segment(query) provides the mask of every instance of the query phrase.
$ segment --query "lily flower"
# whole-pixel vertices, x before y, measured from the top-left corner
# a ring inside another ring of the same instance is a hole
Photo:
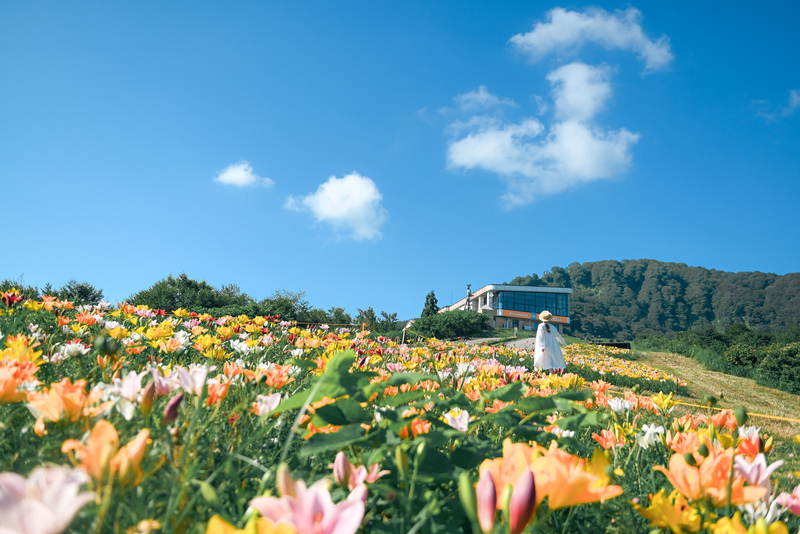
[[[185,391],[199,396],[202,395],[203,387],[205,384],[207,375],[209,371],[209,367],[193,364],[187,369],[180,366],[177,367],[180,387]]]
[[[283,522],[293,526],[298,533],[331,534],[354,534],[359,528],[365,512],[366,487],[362,484],[356,487],[344,501],[334,504],[329,493],[330,480],[322,479],[308,488],[302,480],[292,481],[289,475],[289,481],[283,481],[286,492],[279,498],[268,496],[258,497],[250,501],[250,505],[254,508],[266,519],[277,525]]]
[[[351,463],[343,452],[338,452],[334,462],[327,467],[334,469],[334,481],[341,486],[349,488],[352,492],[357,487],[365,482],[374,483],[378,479],[385,475],[390,474],[390,471],[385,470],[379,471],[380,467],[378,464],[371,464],[369,471],[362,465],[357,467]]]
[[[103,392],[95,388],[88,395],[85,391],[86,380],[80,379],[73,384],[68,378],[64,378],[60,382],[52,384],[48,390],[36,393],[30,393],[28,397],[29,405],[38,418],[35,428],[36,434],[42,436],[45,432],[44,425],[45,419],[54,422],[64,420],[74,423],[82,417],[94,417],[113,405],[115,401],[109,401],[100,405],[94,406],[102,397]]]
[[[467,432],[469,422],[475,418],[470,418],[469,414],[466,410],[461,410],[455,417],[452,413],[452,411],[445,414],[444,417],[448,425],[462,432]]]
[[[274,410],[280,404],[281,396],[278,392],[271,395],[257,395],[256,400],[252,405],[251,411],[259,416],[267,414]]]
[[[495,483],[492,476],[491,471],[487,469],[482,472],[478,483],[476,487],[477,515],[481,530],[485,533],[489,533],[493,530],[497,508],[497,493]]]
[[[545,494],[548,499],[548,508],[557,509],[582,504],[605,501],[623,494],[623,489],[617,485],[609,485],[607,476],[604,468],[608,460],[601,454],[589,464],[584,459],[576,457],[558,449],[555,441],[550,449],[533,460],[531,466],[536,482],[538,492],[545,493],[541,496],[536,495],[540,503]]]
[[[79,509],[95,499],[95,492],[80,492],[81,488],[89,479],[85,471],[62,466],[56,467],[38,467],[33,470],[27,479],[18,474],[9,472],[0,473],[0,524],[3,532],[12,532],[26,534],[57,534],[66,529]]]
[[[645,508],[636,503],[632,503],[634,509],[650,521],[653,528],[669,528],[673,533],[692,532],[699,531],[702,523],[702,519],[697,509],[689,505],[688,500],[675,489],[667,496],[666,491],[662,488],[658,493],[650,495],[650,506]]]
[[[67,440],[62,445],[62,452],[69,454],[73,462],[81,465],[96,482],[101,483],[105,480],[106,476],[117,477],[124,484],[131,482],[138,484],[141,480],[142,473],[140,465],[147,444],[151,442],[148,429],[141,430],[136,437],[123,447],[119,449],[119,436],[114,426],[108,421],[100,420],[94,426],[85,445],[75,440]]]
[[[752,463],[747,461],[747,459],[737,455],[734,459],[735,470],[744,477],[747,482],[752,485],[757,485],[765,488],[768,495],[772,493],[772,489],[770,480],[771,474],[783,464],[783,460],[777,461],[767,466],[765,454],[758,453]]]
[[[701,500],[704,496],[709,496],[717,507],[725,506],[728,495],[728,486],[732,460],[733,450],[729,449],[721,451],[712,449],[701,465],[696,467],[689,465],[682,454],[674,454],[669,461],[669,470],[660,465],[653,468],[663,473],[677,490],[693,501]],[[730,500],[731,504],[738,505],[752,502],[764,496],[767,492],[765,488],[757,486],[744,486],[745,478],[739,475],[732,480]]]
[[[794,488],[791,494],[784,492],[779,495],[776,500],[783,506],[795,515],[800,516],[800,485]]]
[[[535,483],[533,473],[529,470],[525,470],[515,484],[509,502],[509,526],[511,534],[520,534],[532,519],[536,508],[536,494]]]

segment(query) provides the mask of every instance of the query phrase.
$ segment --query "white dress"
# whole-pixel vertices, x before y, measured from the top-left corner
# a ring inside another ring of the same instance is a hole
[[[550,324],[550,332],[547,332],[546,323],[540,323],[537,328],[537,333],[535,341],[534,364],[536,368],[545,370],[554,369],[561,369],[565,368],[565,362],[560,345],[567,345],[556,326]]]

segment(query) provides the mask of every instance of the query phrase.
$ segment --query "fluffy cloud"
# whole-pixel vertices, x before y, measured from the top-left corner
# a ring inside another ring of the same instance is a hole
[[[214,181],[225,185],[240,187],[244,187],[260,185],[267,187],[273,187],[274,181],[265,177],[260,177],[255,174],[249,162],[243,160],[238,163],[233,164],[220,171],[214,179]]]
[[[602,67],[593,67],[579,62],[575,62],[561,67],[549,73],[547,79],[554,88],[556,116],[562,118],[586,120],[590,119],[604,107],[606,101],[611,95],[611,87],[607,80],[609,69]]]
[[[477,90],[456,96],[454,99],[461,109],[468,112],[502,106],[510,106],[515,107],[516,103],[509,99],[502,99],[488,92],[486,86],[482,85]]]
[[[546,22],[537,22],[532,31],[513,36],[510,41],[518,49],[528,54],[535,61],[550,53],[575,52],[587,43],[594,43],[606,49],[616,49],[636,52],[646,65],[646,70],[658,70],[667,66],[673,59],[668,36],[662,36],[656,40],[649,39],[644,33],[641,26],[642,13],[633,7],[612,14],[600,8],[589,7],[584,13],[567,10],[563,8],[555,8],[548,12]]]
[[[354,240],[381,239],[380,228],[387,218],[387,213],[381,204],[382,196],[374,182],[369,178],[354,172],[340,179],[332,176],[313,193],[302,197],[288,197],[285,207],[293,210],[310,212],[318,223],[328,224],[338,231],[347,232]]]
[[[617,176],[629,167],[631,160],[630,148],[638,141],[639,135],[624,128],[614,131],[605,131],[594,124],[594,117],[603,107],[613,92],[607,80],[608,68],[595,67],[575,62],[551,71],[547,78],[551,85],[556,121],[547,129],[543,123],[534,118],[528,118],[518,123],[508,123],[492,117],[482,116],[450,125],[455,137],[448,147],[447,161],[450,168],[481,169],[499,174],[508,185],[508,192],[502,197],[508,209],[533,202],[537,197],[556,193],[583,183]]]

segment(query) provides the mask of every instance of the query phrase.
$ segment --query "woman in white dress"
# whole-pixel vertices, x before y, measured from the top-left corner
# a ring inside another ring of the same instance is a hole
[[[559,370],[565,368],[565,362],[560,345],[566,345],[566,343],[556,327],[549,324],[549,321],[552,316],[550,312],[545,310],[540,313],[538,318],[542,321],[537,328],[537,334],[535,340],[534,367],[543,370],[549,370],[554,369]]]

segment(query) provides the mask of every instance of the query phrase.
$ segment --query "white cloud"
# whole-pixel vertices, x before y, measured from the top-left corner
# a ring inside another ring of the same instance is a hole
[[[777,119],[793,115],[800,107],[800,90],[794,89],[789,91],[789,97],[786,106],[776,111],[774,106],[771,106],[768,100],[755,100],[754,102],[758,107],[763,108],[756,114],[771,121],[779,120]]]
[[[369,178],[354,172],[340,179],[332,176],[313,193],[299,198],[290,196],[284,205],[287,209],[310,212],[318,223],[330,224],[335,230],[348,232],[351,238],[356,240],[381,239],[380,228],[387,219],[387,212],[381,204],[382,196],[374,182]]]
[[[790,94],[788,106],[784,109],[784,113],[788,115],[800,108],[800,90],[795,89],[789,91]]]
[[[537,119],[529,118],[517,123],[504,122],[497,118],[479,116],[450,125],[455,139],[449,145],[447,159],[449,168],[481,169],[499,174],[507,184],[508,192],[502,197],[508,209],[529,203],[542,196],[556,193],[583,183],[615,177],[626,171],[632,161],[630,149],[638,140],[640,135],[623,128],[613,131],[605,131],[593,123],[593,119],[611,96],[611,88],[607,80],[608,70],[579,63],[571,63],[551,72],[547,78],[551,84],[557,119],[548,129]]]
[[[214,180],[224,185],[229,185],[239,187],[244,187],[260,185],[267,187],[273,187],[274,181],[269,178],[259,176],[255,174],[249,162],[243,160],[238,163],[233,164],[218,172]]]
[[[557,118],[575,118],[585,120],[591,118],[604,107],[606,101],[611,95],[611,87],[607,80],[609,69],[604,67],[593,67],[579,62],[575,62],[561,67],[549,73],[546,78],[554,88],[556,114]]]
[[[514,36],[509,40],[520,50],[528,53],[533,60],[538,60],[549,53],[561,53],[577,51],[586,43],[594,43],[608,49],[626,50],[638,53],[640,58],[645,61],[646,70],[658,70],[667,66],[673,58],[668,37],[664,35],[656,40],[649,39],[644,33],[641,26],[642,13],[632,6],[622,11],[618,10],[612,14],[600,8],[590,7],[583,13],[567,10],[563,8],[555,8],[547,13],[548,22],[537,22],[532,31]]]
[[[516,104],[513,100],[507,99],[502,99],[489,93],[485,85],[481,85],[477,91],[473,91],[456,96],[453,100],[458,104],[462,111],[473,111],[481,109],[485,109],[502,106],[511,106],[515,108]]]

